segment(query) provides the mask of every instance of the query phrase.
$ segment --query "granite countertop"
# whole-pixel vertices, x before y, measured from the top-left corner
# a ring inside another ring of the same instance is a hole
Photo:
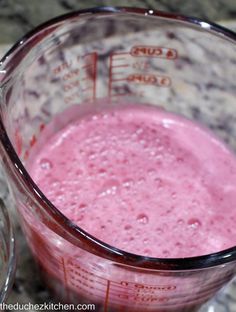
[[[124,6],[141,7],[185,14],[186,15],[193,16],[214,21],[219,20],[228,20],[236,18],[236,0],[214,0],[216,1],[204,0],[187,1],[181,0],[134,0],[130,1],[124,0],[90,0],[86,1],[72,0],[42,0],[38,1],[18,0],[4,0],[0,2],[0,26],[1,32],[0,39],[0,43],[7,43],[15,41],[28,31],[37,25],[49,19],[61,14],[69,12],[69,11],[105,5],[106,6]]]
[[[24,237],[17,222],[16,223],[16,233],[18,248],[18,265],[14,285],[8,300],[9,303],[17,303],[15,302],[24,303],[37,303],[48,302],[52,299],[49,293],[41,281],[34,262],[26,244]],[[220,293],[212,304],[212,311],[232,312],[236,311],[236,280],[227,287],[224,293]],[[0,196],[7,202],[9,207],[12,205],[8,197],[8,191],[4,179],[0,178]],[[227,27],[236,30],[236,22],[232,21],[227,21],[229,22],[221,23]],[[3,55],[8,49],[10,45],[0,45],[0,54]],[[72,9],[75,4],[75,1],[61,1]],[[162,9],[165,9],[166,2],[162,0]],[[202,312],[207,311],[207,308],[203,308]],[[234,5],[235,1],[232,1],[232,6]],[[62,13],[61,12],[58,8],[58,13]],[[145,1],[148,2],[153,3],[153,1]],[[140,0],[135,2],[140,3]],[[108,2],[102,1],[106,4]],[[41,0],[40,2],[45,2]]]

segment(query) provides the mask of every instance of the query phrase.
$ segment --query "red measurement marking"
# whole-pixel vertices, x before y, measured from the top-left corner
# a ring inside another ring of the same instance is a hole
[[[128,301],[129,303],[133,301],[133,302],[137,302],[141,305],[148,304],[155,302],[163,303],[164,302],[168,302],[170,299],[166,297],[160,297],[149,295],[143,295],[125,294],[118,294],[118,297],[122,300]]]
[[[112,81],[112,60],[113,56],[111,53],[109,56],[109,74],[108,89],[108,97],[111,97],[112,93],[111,95]]]
[[[134,69],[139,70],[148,70],[150,67],[150,65],[148,61],[137,61],[133,63],[132,66]]]
[[[121,64],[117,65],[113,65],[113,68],[119,68],[124,67],[128,67],[131,65],[127,64]]]
[[[80,97],[80,93],[78,92],[76,92],[72,94],[65,97],[64,98],[65,103],[68,104],[72,102],[73,101],[78,101],[76,100]]]
[[[117,57],[113,60],[118,61],[123,61],[127,58],[125,57]],[[113,54],[114,56],[116,55],[114,54]]]
[[[81,278],[82,279],[78,278],[74,278],[73,280],[75,283],[79,283],[77,284],[73,284],[76,285],[82,285],[87,288],[94,289],[94,287],[88,283],[92,280],[85,280],[85,281]],[[94,285],[94,281],[92,281],[93,283]]]
[[[108,285],[107,284],[107,279],[104,278],[104,279],[99,280],[98,278],[92,279],[93,278],[93,274],[83,273],[86,274],[90,277],[87,277],[81,273],[81,275],[79,272],[75,271],[70,271],[69,274],[70,281],[73,282],[75,286],[81,284],[83,280],[84,281],[91,283],[86,285],[88,286],[86,287],[93,288],[95,287],[91,285],[96,285],[96,289],[97,291],[101,291],[104,295],[104,286]],[[117,290],[118,289],[123,289],[123,287],[119,285],[115,285],[116,287],[115,286],[113,290],[116,294]],[[99,286],[102,286],[102,288],[97,287]],[[67,271],[68,273],[68,270]]]
[[[117,97],[122,96],[120,97],[127,96],[138,96],[143,97],[144,95],[144,91],[140,91],[138,92],[132,92],[116,93],[110,95],[113,97]]]
[[[177,51],[175,50],[171,50],[167,51],[166,55],[167,59],[176,59],[177,57]]]
[[[135,46],[131,48],[130,54],[135,57],[155,57],[164,58],[172,60],[177,58],[177,50],[170,48],[161,47],[155,46],[145,46],[139,45],[141,46]]]
[[[86,58],[84,57],[90,57],[89,61],[90,62],[81,67],[83,70],[87,70],[90,71],[89,69],[92,67],[93,69],[90,74],[90,77],[88,74],[90,73],[86,73],[86,76],[81,79],[82,81],[91,80],[93,81],[93,85],[91,87],[87,87],[82,90],[83,92],[88,90],[91,89],[93,90],[93,98],[91,99],[95,99],[96,97],[96,87],[97,69],[97,54],[96,52],[92,52],[92,53],[87,54],[82,57]]]
[[[112,82],[127,81],[127,78],[119,78],[115,79],[112,79]],[[114,76],[114,75],[113,74],[113,76]]]
[[[61,258],[61,260],[63,271],[63,275],[65,284],[66,292],[66,297],[69,302],[69,294],[68,285],[68,281],[66,269],[65,262],[64,258]]]
[[[62,63],[52,69],[53,73],[60,76],[63,82],[63,91],[69,94],[65,94],[64,101],[68,104],[75,101],[79,98],[81,94],[78,94],[78,87],[82,88],[81,87],[81,81],[91,81],[92,79],[93,84],[91,87],[83,86],[83,92],[92,89],[92,98],[88,98],[91,100],[96,98],[96,84],[97,70],[96,66],[97,62],[97,52],[90,52],[92,53],[87,53],[81,56],[79,55],[75,57],[75,60],[78,64],[78,68],[74,68],[76,69],[71,68],[73,61],[74,60],[70,60]],[[79,78],[80,74],[83,74],[83,79]],[[46,115],[49,112],[45,112]]]
[[[80,280],[81,278],[92,283],[94,283],[95,280],[91,278],[94,276],[87,273],[82,272],[84,271],[76,271],[70,269],[70,267],[68,271],[73,274],[71,275],[70,275],[72,279]]]
[[[112,75],[113,77],[117,75],[121,75],[125,73],[123,72],[114,72],[116,73],[112,73]]]
[[[65,81],[70,80],[79,75],[80,71],[78,68],[76,69],[75,69],[63,75],[62,79]]]
[[[30,145],[31,147],[35,144],[37,140],[35,135],[33,135],[30,141]]]
[[[107,286],[105,298],[104,307],[104,312],[108,312],[108,308],[109,298],[110,285],[110,281],[108,279],[107,284]]]
[[[130,296],[127,294],[118,294],[118,296],[120,299],[129,300]]]
[[[82,90],[80,91],[85,92],[89,90],[93,90],[94,88],[93,84],[92,86],[88,86],[82,89]]]
[[[127,81],[141,84],[151,85],[155,85],[169,87],[171,84],[171,80],[169,77],[165,76],[158,76],[151,74],[132,74],[127,77]]]
[[[94,59],[94,64],[93,79],[93,100],[97,99],[96,98],[96,88],[97,72],[97,54],[95,51],[93,55]]]
[[[93,289],[94,289],[94,286],[91,285],[84,282],[83,279],[76,278],[72,278],[71,276],[71,283],[72,281],[75,286],[82,285],[83,285],[88,288]],[[91,280],[89,280],[87,279],[86,281],[91,283]],[[92,285],[93,284],[95,284],[95,281],[92,281]]]
[[[84,53],[86,54],[82,55],[82,59],[83,57],[84,59],[88,57],[92,57],[91,56],[93,57],[93,54],[97,52],[87,52],[89,53]]]
[[[94,65],[90,63],[88,64],[86,64],[81,67],[82,69],[86,69]]]
[[[157,285],[159,286],[151,285],[137,284],[133,284],[135,285],[133,286],[139,290],[151,290],[166,291],[175,290],[176,288],[176,286],[174,285]]]
[[[135,287],[132,289],[138,288],[147,289],[164,290],[173,290],[177,288],[176,285],[170,285],[172,284],[166,285],[155,285],[141,284],[133,282],[124,281],[120,281],[120,285],[125,286],[131,287],[129,286]]]
[[[54,68],[52,69],[53,73],[53,74],[57,75],[64,71],[65,70],[69,68],[70,68],[70,67],[72,63],[71,61],[69,62],[65,62],[61,64],[60,64]]]
[[[65,263],[65,261],[63,257],[61,260],[63,271],[63,275],[66,287],[68,286],[68,282],[66,270]]]
[[[166,297],[162,297],[146,296],[141,296],[143,297],[136,296],[135,298],[134,296],[134,301],[141,302],[151,303],[154,302],[159,302],[161,303],[170,301],[168,300],[170,299]]]
[[[128,76],[127,79],[128,82],[133,82],[143,84],[155,84],[157,83],[157,79],[155,75],[147,74],[146,75],[142,74],[132,74]]]
[[[165,285],[156,285],[140,284],[136,282],[132,282],[123,280],[124,281],[109,280],[110,284],[111,282],[113,286],[113,288],[124,289],[125,287],[125,291],[136,291],[139,289],[155,290],[159,291],[163,291],[174,290],[177,288],[176,285],[169,284]],[[67,263],[67,272],[69,272],[71,276],[76,275],[87,280],[94,281],[102,285],[106,285],[107,283],[107,278],[99,275],[97,275],[93,272],[86,269],[82,267],[78,263],[73,261],[73,259],[69,259]],[[108,290],[111,294],[112,289]],[[103,283],[99,281],[99,280],[103,281]],[[104,288],[100,289],[101,290]]]
[[[126,52],[115,52],[112,54],[115,58],[116,59],[123,55],[127,55],[130,53]]]
[[[82,273],[89,275],[97,277],[96,276],[92,271],[89,271],[80,266],[80,264],[77,264],[79,263],[73,261],[73,259],[69,259],[67,264],[68,266],[68,271],[73,273],[77,273],[76,272],[80,274],[80,272],[84,272]]]
[[[90,76],[86,76],[86,77],[81,78],[81,81],[86,81],[91,80],[91,77]]]
[[[114,63],[113,62],[117,60],[124,59],[124,57],[120,57],[120,55],[126,55],[129,53],[123,52],[125,53],[110,54],[109,57],[109,74],[108,91],[108,97],[111,97],[112,95],[112,81],[113,83],[112,77],[115,75],[119,75],[124,73],[122,72],[114,73],[113,70],[113,68],[124,68],[129,66],[129,64],[124,64],[114,65]]]
[[[77,81],[74,81],[70,83],[63,86],[63,88],[64,92],[68,92],[75,88],[79,87],[80,85],[80,84],[79,80],[75,80]]]

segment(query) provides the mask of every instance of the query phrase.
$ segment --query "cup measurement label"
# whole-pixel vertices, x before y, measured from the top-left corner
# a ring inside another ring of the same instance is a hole
[[[57,78],[61,79],[63,95],[65,104],[78,104],[81,100],[86,101],[90,101],[96,99],[96,81],[97,55],[96,51],[82,55],[79,55],[74,58],[59,64],[53,67],[52,72],[53,76]]]
[[[108,97],[119,97],[133,95],[144,97],[147,91],[147,87],[170,87],[172,83],[171,77],[164,73],[165,69],[165,66],[163,62],[176,60],[178,57],[178,53],[176,49],[154,46],[137,45],[132,47],[129,52],[114,52],[110,54],[109,65],[109,74]],[[163,65],[155,65],[160,63]]]
[[[167,48],[163,47],[151,46],[139,45],[141,46],[135,46],[131,48],[130,53],[133,56],[140,57],[144,56],[149,57],[155,57],[167,59],[172,60],[177,58],[177,50],[175,49]]]
[[[64,281],[75,289],[89,296],[93,296],[100,301],[108,301],[113,304],[131,304],[137,303],[144,306],[148,304],[159,304],[169,301],[169,292],[174,293],[177,287],[174,285],[149,285],[138,283],[122,280],[116,280],[108,279],[105,277],[83,267],[72,259],[63,259],[64,267]],[[104,294],[106,295],[104,300]]]

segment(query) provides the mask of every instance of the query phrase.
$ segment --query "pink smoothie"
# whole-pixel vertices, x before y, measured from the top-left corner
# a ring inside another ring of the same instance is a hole
[[[79,118],[48,138],[42,133],[45,143],[37,146],[37,153],[31,155],[27,165],[30,174],[39,187],[58,209],[73,222],[95,237],[113,246],[132,253],[155,257],[187,257],[207,254],[231,247],[236,244],[236,215],[234,211],[236,203],[236,157],[211,132],[197,124],[184,118],[159,109],[143,106],[126,105],[115,109],[105,109]]]

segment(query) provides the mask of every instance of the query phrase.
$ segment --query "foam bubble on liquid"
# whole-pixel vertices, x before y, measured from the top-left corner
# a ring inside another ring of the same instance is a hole
[[[50,160],[46,158],[42,158],[40,161],[40,166],[43,170],[47,170],[52,169],[53,165],[51,161]]]
[[[119,182],[116,180],[112,179],[107,181],[106,182],[102,187],[100,191],[99,196],[113,195],[116,194],[117,191],[119,187]]]
[[[134,183],[135,182],[131,179],[127,179],[123,181],[122,186],[127,189],[130,189],[131,187]]]
[[[148,216],[144,213],[140,213],[137,217],[136,219],[138,223],[145,225],[146,224],[150,221],[149,220]]]
[[[197,228],[201,227],[202,224],[200,220],[196,218],[192,218],[190,219],[189,219],[187,223],[190,228],[195,229],[199,229]]]

